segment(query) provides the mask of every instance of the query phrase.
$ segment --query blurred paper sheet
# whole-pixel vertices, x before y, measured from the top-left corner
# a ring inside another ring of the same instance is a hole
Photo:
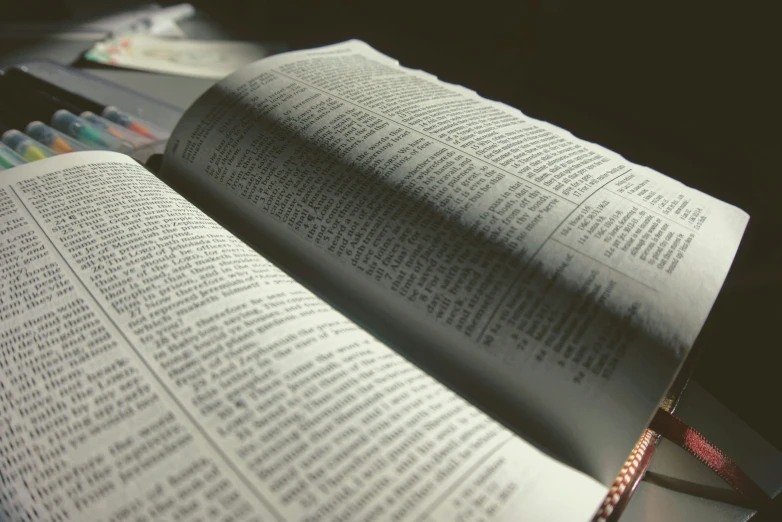
[[[271,54],[268,47],[257,43],[207,40],[172,39],[143,34],[126,34],[97,43],[85,56],[89,60],[99,63],[128,68],[171,74],[220,79],[247,64]]]
[[[115,30],[114,35],[120,36],[124,33],[139,33],[176,38],[184,38],[186,35],[176,22],[182,20],[192,17],[196,13],[194,8],[191,4],[183,3],[163,8],[157,9],[146,16],[133,21],[126,30],[119,31]]]

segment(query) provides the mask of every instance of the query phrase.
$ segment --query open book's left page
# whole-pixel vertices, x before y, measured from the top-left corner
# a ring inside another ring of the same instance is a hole
[[[111,153],[77,153],[15,168],[0,179],[0,520],[454,520],[588,520],[607,491],[602,485],[546,456],[500,426],[334,311],[127,157]]]

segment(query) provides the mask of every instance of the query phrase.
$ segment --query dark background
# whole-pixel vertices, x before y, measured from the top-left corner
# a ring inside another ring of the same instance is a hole
[[[310,47],[358,37],[409,67],[424,69],[449,82],[465,85],[487,98],[504,101],[531,116],[562,126],[580,137],[615,150],[633,162],[644,164],[747,211],[752,216],[734,265],[696,345],[701,355],[695,376],[702,385],[772,443],[782,449],[782,425],[779,402],[782,397],[782,225],[782,170],[779,157],[782,146],[779,75],[782,58],[777,2],[709,2],[536,0],[451,2],[404,1],[287,1],[193,0],[197,9],[219,24],[235,39],[286,42],[292,48]],[[109,6],[96,0],[44,1],[5,4],[4,20],[64,19],[94,8],[106,10]]]

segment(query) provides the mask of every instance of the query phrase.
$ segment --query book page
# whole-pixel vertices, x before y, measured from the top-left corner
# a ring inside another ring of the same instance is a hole
[[[609,484],[642,431],[702,325],[729,268],[748,218],[742,211],[511,108],[418,71],[408,70],[359,41],[271,57],[237,72],[204,95],[186,114],[169,142],[163,173],[198,195],[235,230],[362,323],[465,395],[484,395],[481,407],[520,429],[566,461]]]
[[[6,171],[0,179],[0,468],[0,520],[118,521],[165,520],[192,521],[452,520],[589,519],[608,489],[592,479],[539,452],[350,322],[225,230],[129,158],[118,154],[87,152],[52,158]]]

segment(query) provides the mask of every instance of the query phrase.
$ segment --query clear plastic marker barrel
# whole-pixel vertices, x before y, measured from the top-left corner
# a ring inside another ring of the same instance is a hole
[[[165,139],[171,134],[148,122],[133,116],[113,106],[106,106],[101,112],[101,116],[117,124],[127,128],[136,133],[155,141]]]
[[[146,146],[156,140],[150,138],[134,132],[129,129],[106,119],[90,111],[84,111],[79,116],[93,125],[118,138],[129,142],[136,147]]]
[[[119,139],[102,130],[95,127],[85,120],[66,110],[62,109],[52,114],[50,125],[55,128],[83,143],[92,149],[98,149],[109,150],[126,153],[132,152],[134,148],[132,144],[124,140]]]
[[[28,124],[25,129],[25,133],[32,138],[59,154],[77,151],[90,150],[87,146],[59,131],[39,121],[33,121]]]
[[[26,163],[25,159],[8,146],[1,142],[0,143],[0,170],[9,169],[17,165]]]
[[[19,131],[17,130],[8,130],[2,134],[1,141],[20,155],[27,161],[34,161],[57,155],[54,151]]]

